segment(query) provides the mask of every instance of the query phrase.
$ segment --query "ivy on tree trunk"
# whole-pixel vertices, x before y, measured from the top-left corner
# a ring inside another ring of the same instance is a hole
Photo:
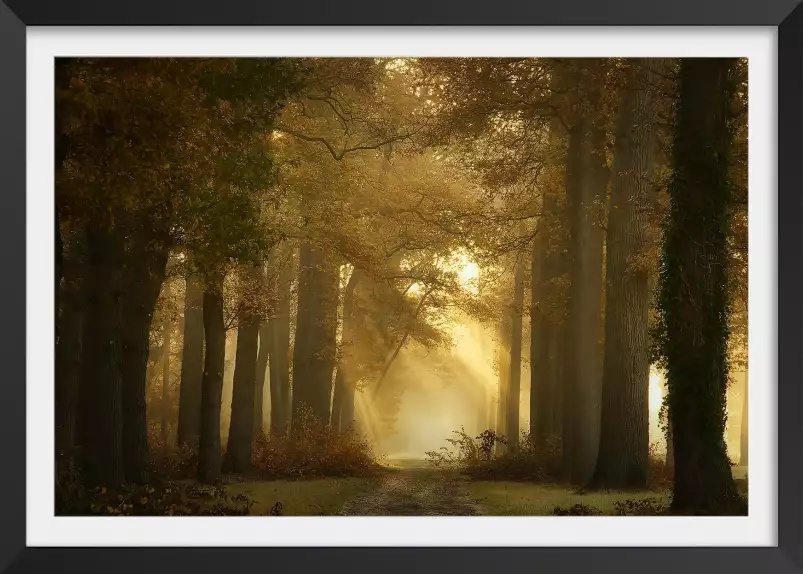
[[[672,150],[672,176],[669,186],[670,205],[664,232],[659,297],[661,348],[667,371],[669,415],[671,421],[675,470],[672,511],[684,514],[740,514],[746,512],[746,503],[736,491],[724,438],[726,411],[728,320],[728,250],[727,241],[731,187],[729,176],[733,135],[730,115],[735,60],[731,59],[690,58],[680,61],[679,92]]]

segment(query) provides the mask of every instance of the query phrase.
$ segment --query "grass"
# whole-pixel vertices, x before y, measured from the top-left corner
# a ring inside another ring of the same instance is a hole
[[[277,502],[281,503],[281,515],[286,516],[313,516],[338,515],[345,502],[355,496],[372,488],[375,484],[375,479],[358,477],[308,479],[304,480],[282,480],[235,482],[224,485],[227,492],[231,496],[244,495],[255,503],[251,510],[250,515],[269,515],[271,510]]]
[[[464,484],[470,496],[479,502],[485,515],[498,516],[543,516],[552,515],[554,508],[558,506],[566,508],[581,504],[597,508],[605,514],[613,514],[615,502],[628,499],[635,500],[654,498],[669,502],[670,493],[646,491],[640,492],[593,492],[586,494],[579,494],[572,488],[568,486],[506,481],[468,481]]]
[[[671,491],[603,492],[593,492],[578,494],[575,488],[563,485],[542,484],[529,482],[497,481],[480,481],[473,480],[462,482],[470,497],[479,502],[485,515],[498,516],[551,516],[555,507],[569,508],[577,504],[581,504],[599,509],[605,514],[614,514],[614,505],[617,501],[632,500],[656,499],[668,505],[671,501]],[[733,467],[733,475],[743,495],[747,494],[745,480],[747,473],[746,467]]]

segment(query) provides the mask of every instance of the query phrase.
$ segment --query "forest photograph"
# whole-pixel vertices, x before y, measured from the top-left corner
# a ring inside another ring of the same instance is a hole
[[[728,516],[748,514],[748,60],[735,58],[70,58],[55,58],[55,515],[64,516]]]

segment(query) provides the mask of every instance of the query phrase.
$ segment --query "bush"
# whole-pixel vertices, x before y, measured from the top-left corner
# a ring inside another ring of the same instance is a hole
[[[262,479],[290,478],[295,479],[338,476],[368,476],[376,473],[380,468],[369,442],[351,429],[339,432],[330,429],[312,416],[308,409],[302,409],[301,413],[294,422],[292,431],[287,436],[273,434],[256,438],[253,459],[255,474]]]
[[[663,501],[655,498],[649,498],[636,500],[630,499],[615,502],[613,516],[648,516],[665,515],[669,514],[669,510]],[[568,508],[564,508],[559,506],[555,507],[552,514],[558,516],[594,516],[603,515],[603,512],[598,508],[584,504],[576,504]]]
[[[674,472],[672,468],[666,465],[665,458],[660,456],[657,449],[657,443],[651,443],[649,449],[650,487],[655,490],[671,490],[674,479]]]
[[[602,515],[602,513],[599,509],[583,504],[576,504],[568,508],[564,508],[557,506],[554,509],[552,514],[556,516],[591,516]]]
[[[630,499],[614,502],[614,515],[621,516],[647,516],[664,515],[669,514],[669,509],[663,501],[655,498],[649,498],[636,500]]]
[[[517,449],[504,448],[502,452],[494,452],[497,444],[508,446],[506,438],[489,429],[476,437],[470,436],[463,430],[453,431],[456,437],[445,439],[452,447],[443,446],[439,451],[431,451],[426,453],[429,462],[436,467],[452,467],[473,478],[491,480],[558,480],[560,471],[561,459],[561,442],[555,438],[550,439],[542,445],[536,445],[527,431],[523,432]]]
[[[169,450],[160,449],[152,450],[149,459],[149,472],[151,477],[157,480],[182,480],[195,478],[197,474],[198,458],[198,453],[186,445],[177,448],[173,448]]]
[[[254,502],[244,495],[229,497],[224,488],[205,490],[169,481],[146,485],[127,485],[112,489],[97,487],[90,489],[79,489],[71,498],[57,497],[56,514],[63,515],[150,516],[158,515],[177,516],[187,515],[196,516],[241,516],[249,514]]]
[[[83,484],[76,463],[76,453],[62,454],[57,458],[56,493],[56,513],[60,515],[248,515],[254,503],[242,495],[230,498],[223,487],[201,488],[181,482],[196,477],[198,458],[197,452],[186,446],[176,449],[162,444],[154,432],[149,437],[148,485],[103,486],[91,488]],[[379,472],[380,467],[367,440],[352,430],[337,433],[315,420],[307,411],[303,411],[290,436],[260,435],[254,441],[253,459],[255,476],[264,479],[295,479],[338,476],[368,476]],[[280,507],[271,511],[282,513]]]
[[[229,516],[248,515],[254,503],[244,495],[229,497],[224,488],[203,489],[169,480],[157,479],[149,484],[139,485],[131,484],[114,487],[87,487],[82,483],[72,460],[61,465],[56,483],[55,502],[55,515],[153,516],[158,515]]]

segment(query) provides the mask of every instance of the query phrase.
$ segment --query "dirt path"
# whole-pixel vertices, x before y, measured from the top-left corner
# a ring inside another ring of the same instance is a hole
[[[341,511],[341,515],[366,516],[370,515],[401,516],[468,516],[481,514],[478,504],[464,493],[460,487],[459,477],[444,472],[415,467],[392,470],[380,480],[377,488],[354,498],[346,503]]]

